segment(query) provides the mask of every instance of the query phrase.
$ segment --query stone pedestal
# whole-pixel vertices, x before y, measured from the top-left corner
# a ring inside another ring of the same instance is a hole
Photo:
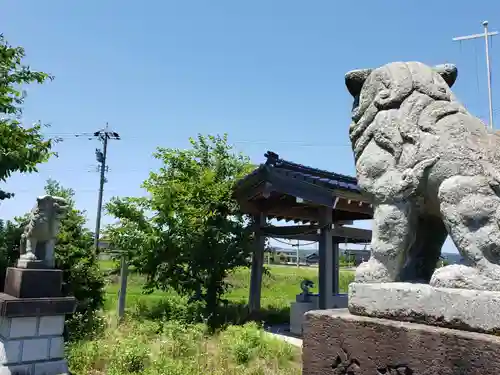
[[[301,301],[302,297],[303,298],[300,294],[296,296],[296,302],[291,303],[290,310],[290,333],[301,336],[303,330],[304,314],[309,311],[319,309],[319,299],[317,294],[313,294],[308,296],[309,301],[305,302]],[[348,304],[348,294],[339,294],[337,295],[333,295],[331,299],[331,305],[329,308],[337,309],[338,308],[346,308]]]
[[[374,375],[378,374],[401,375],[500,375],[500,337],[487,334],[463,331],[414,323],[352,315],[347,309],[331,310],[312,311],[305,314],[303,345],[303,375],[339,375],[343,374],[358,375]]]
[[[349,287],[349,311],[355,315],[359,315],[420,323],[455,329],[496,334],[500,333],[500,292],[461,289],[439,288],[424,284],[399,283],[351,283]]]
[[[8,268],[5,283],[5,293],[0,293],[0,375],[62,375],[68,373],[68,367],[64,355],[64,344],[63,335],[65,315],[74,312],[76,305],[75,297],[61,297],[62,275],[61,270],[45,269],[28,269]]]
[[[304,318],[304,314],[309,311],[317,309],[317,303],[311,301],[308,302],[295,302],[291,303],[290,310],[290,332],[295,335],[302,335],[302,329]]]
[[[15,297],[22,298],[61,297],[61,287],[63,279],[62,271],[55,269],[35,269],[8,267],[6,273],[4,293]]]

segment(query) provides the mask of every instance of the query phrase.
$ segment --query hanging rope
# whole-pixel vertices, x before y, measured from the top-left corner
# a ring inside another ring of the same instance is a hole
[[[277,242],[292,246],[297,246],[292,244],[290,242],[284,241],[280,239],[273,237],[269,237]],[[303,244],[299,244],[302,246],[306,246],[314,244],[318,242],[319,241],[311,241],[311,242]]]

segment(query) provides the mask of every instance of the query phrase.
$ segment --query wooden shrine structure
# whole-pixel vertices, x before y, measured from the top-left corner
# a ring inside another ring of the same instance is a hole
[[[357,220],[367,220],[373,218],[373,210],[371,205],[361,194],[356,178],[309,167],[281,159],[278,154],[268,151],[265,155],[267,160],[252,172],[237,182],[234,191],[234,195],[244,213],[253,216],[256,236],[256,247],[253,253],[250,284],[249,311],[253,312],[260,309],[261,289],[264,260],[265,237],[294,239],[319,242],[319,309],[330,308],[330,302],[334,295],[339,294],[339,243],[370,243],[372,231],[343,226]],[[274,226],[268,224],[268,219],[282,220],[297,224],[290,226]]]

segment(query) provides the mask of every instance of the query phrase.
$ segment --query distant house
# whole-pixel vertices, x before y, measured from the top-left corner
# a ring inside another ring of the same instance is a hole
[[[269,250],[269,259],[277,260],[278,256],[281,258],[279,263],[288,263],[297,264],[297,248],[287,248],[271,247]],[[354,266],[356,266],[370,258],[371,251],[362,249],[339,249],[339,256],[344,256],[350,260]],[[299,255],[299,263],[302,264],[315,265],[319,263],[319,255],[317,250],[313,249],[301,249],[298,251]]]
[[[345,256],[352,263],[354,267],[369,259],[371,254],[371,250],[353,249],[339,249],[339,256]],[[317,251],[306,256],[306,262],[309,264],[317,264],[319,261],[319,256]]]
[[[307,256],[306,257],[306,263],[309,264],[318,264],[319,262],[319,256],[317,252],[313,252],[315,253],[310,254]]]
[[[307,257],[316,250],[306,249],[301,249],[297,250],[296,248],[286,248],[273,247],[269,248],[269,257],[275,259],[279,257],[281,258],[280,263],[290,263],[297,264],[297,251],[298,252],[299,262],[301,264],[307,264]]]
[[[107,239],[101,238],[100,239],[98,245],[99,249],[104,250],[106,250],[110,248],[110,243]]]

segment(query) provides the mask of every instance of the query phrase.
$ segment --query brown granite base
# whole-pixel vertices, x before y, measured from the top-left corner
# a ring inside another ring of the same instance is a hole
[[[8,267],[6,272],[4,292],[9,295],[20,298],[60,297],[63,278],[63,271],[56,269],[34,269],[24,268]]]
[[[0,316],[7,317],[22,317],[48,315],[59,315],[72,314],[76,308],[76,299],[73,297],[56,297],[34,298],[19,298],[8,295],[4,293],[0,293]]]
[[[500,337],[487,334],[462,331],[419,324],[352,315],[345,309],[312,311],[305,314],[303,342],[303,375],[455,375],[500,375]]]

